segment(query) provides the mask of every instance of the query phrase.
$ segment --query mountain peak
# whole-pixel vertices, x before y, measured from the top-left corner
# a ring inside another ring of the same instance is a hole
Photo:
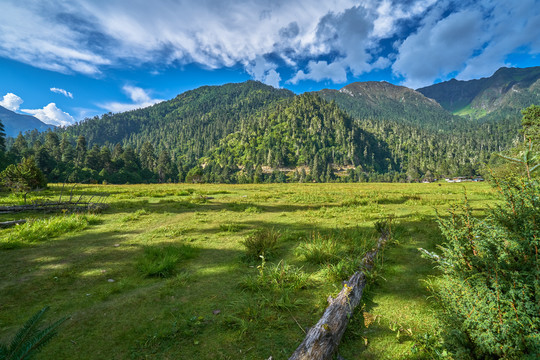
[[[501,67],[490,77],[473,80],[461,81],[455,79],[426,87],[416,90],[429,98],[434,99],[446,109],[452,112],[463,115],[470,114],[479,117],[483,116],[497,109],[502,106],[509,106],[515,108],[521,108],[529,106],[530,98],[528,101],[526,96],[519,96],[515,94],[521,91],[527,92],[536,86],[540,87],[540,67],[518,68]]]
[[[5,129],[6,136],[16,137],[21,131],[23,133],[27,131],[36,129],[41,132],[50,129],[54,129],[55,126],[44,123],[35,117],[28,115],[19,114],[0,106],[0,119]]]

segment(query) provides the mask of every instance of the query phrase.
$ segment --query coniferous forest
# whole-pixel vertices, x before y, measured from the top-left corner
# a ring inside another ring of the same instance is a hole
[[[220,86],[205,86],[179,95],[174,99],[141,109],[86,119],[75,125],[39,133],[35,130],[7,140],[7,148],[3,155],[3,168],[31,157],[49,182],[148,183],[182,182],[227,183],[296,182],[412,182],[460,176],[472,177],[483,175],[487,164],[494,160],[491,154],[511,148],[519,138],[521,109],[539,99],[538,70],[532,68],[524,78],[524,69],[513,69],[496,72],[483,93],[475,81],[471,84],[474,97],[450,101],[440,97],[445,93],[462,92],[467,83],[450,81],[417,91],[383,82],[353,83],[340,90],[327,90],[299,95],[252,81]],[[504,92],[496,101],[486,95],[493,93],[493,86],[524,90]],[[435,100],[425,97],[422,92],[435,97],[449,109],[444,108]]]

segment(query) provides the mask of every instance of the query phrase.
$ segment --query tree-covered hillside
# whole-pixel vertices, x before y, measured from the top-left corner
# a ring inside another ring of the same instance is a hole
[[[246,174],[256,167],[269,167],[275,169],[286,168],[298,170],[308,168],[313,181],[324,181],[335,178],[334,169],[343,167],[360,168],[368,172],[386,172],[396,167],[389,159],[390,155],[385,143],[377,141],[371,134],[357,127],[352,118],[339,109],[335,103],[329,103],[315,94],[303,94],[280,106],[268,116],[261,116],[248,127],[227,136],[204,160],[206,165],[210,164],[245,169]]]
[[[453,176],[477,176],[493,152],[509,148],[518,135],[519,121],[514,120],[518,111],[505,103],[524,107],[535,101],[538,82],[532,83],[526,91],[513,91],[500,98],[501,106],[479,120],[469,116],[456,116],[417,91],[383,82],[353,83],[340,90],[325,90],[296,96],[288,90],[276,89],[258,82],[250,81],[244,83],[202,87],[179,95],[175,98],[147,108],[87,119],[76,125],[41,134],[35,131],[8,141],[8,161],[17,162],[31,155],[50,181],[104,181],[116,183],[135,182],[192,181],[219,182],[301,181],[415,181]]]
[[[471,115],[475,118],[480,118],[494,111],[511,108],[519,110],[534,103],[538,103],[540,99],[540,67],[531,67],[529,68],[500,68],[491,77],[466,81],[459,81],[454,79],[419,89],[417,91],[436,101],[448,111],[462,115]]]
[[[426,97],[418,92],[402,86],[398,86],[385,82],[359,82],[350,84],[339,90],[331,90],[327,89],[317,92],[320,96],[329,101],[334,101],[344,110],[354,117],[360,119],[378,119],[391,121],[398,124],[412,125],[431,130],[452,129],[458,124],[460,125],[465,121],[458,117],[453,116],[444,109],[435,101]]]
[[[294,96],[291,91],[271,87],[255,81],[249,81],[239,84],[228,84],[221,86],[205,86],[179,95],[175,98],[150,107],[117,114],[108,114],[81,122],[76,126],[67,127],[66,131],[73,139],[82,134],[89,144],[105,145],[118,143],[140,150],[145,141],[152,143],[156,150],[168,150],[172,156],[183,156],[194,161],[202,156],[222,138],[241,128],[243,123],[257,114],[270,111],[277,102]]]

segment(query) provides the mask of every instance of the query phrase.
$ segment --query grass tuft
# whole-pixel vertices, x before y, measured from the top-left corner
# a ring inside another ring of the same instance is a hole
[[[258,266],[259,272],[258,274],[246,277],[242,284],[245,288],[253,291],[262,290],[281,292],[288,290],[292,290],[293,291],[306,288],[308,285],[308,275],[302,271],[302,269],[288,264],[282,260],[276,264],[267,265],[263,258],[262,265]]]
[[[56,216],[46,219],[32,220],[24,224],[2,231],[0,238],[0,249],[10,249],[22,247],[28,244],[48,240],[70,232],[80,231],[91,225],[99,223],[98,217],[94,215],[87,215],[73,214],[68,216]]]
[[[146,246],[142,255],[137,262],[137,267],[141,274],[147,277],[160,277],[164,278],[169,277],[174,273],[177,265],[181,260],[193,258],[198,254],[197,249],[187,245],[182,245],[180,246]]]
[[[278,240],[281,236],[280,232],[274,229],[261,229],[246,238],[242,243],[246,249],[245,257],[249,260],[258,260],[261,256],[265,256],[267,258],[271,257],[276,249]]]
[[[296,252],[297,256],[303,257],[308,262],[314,264],[328,264],[337,263],[340,258],[340,247],[334,239],[325,237],[318,233],[316,234],[312,234],[310,239],[308,239],[305,243],[301,243],[297,248]]]

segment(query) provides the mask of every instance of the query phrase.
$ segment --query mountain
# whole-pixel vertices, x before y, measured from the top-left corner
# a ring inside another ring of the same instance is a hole
[[[156,150],[169,150],[174,155],[184,156],[193,161],[201,157],[227,135],[240,129],[252,117],[269,111],[281,101],[292,98],[294,94],[290,90],[278,89],[252,80],[238,84],[228,84],[220,86],[204,86],[181,94],[171,100],[162,102],[150,107],[117,114],[106,114],[99,118],[88,119],[75,126],[67,127],[66,132],[74,137],[84,135],[88,143],[101,145],[118,143],[140,149],[145,141],[151,142]]]
[[[387,82],[376,82],[371,81],[352,83],[339,90],[331,90],[327,89],[317,92],[321,97],[329,101],[335,101],[339,107],[349,113],[353,117],[361,119],[374,119],[394,122],[399,124],[412,125],[437,130],[453,128],[458,122],[462,124],[463,120],[450,114],[435,101],[414,90],[401,86],[393,85]]]
[[[50,180],[126,182],[157,181],[253,182],[268,181],[407,181],[446,176],[474,176],[486,164],[492,153],[508,147],[518,134],[517,110],[504,104],[479,120],[470,116],[456,116],[432,99],[417,91],[383,82],[352,83],[339,90],[327,90],[297,95],[287,90],[274,88],[254,81],[243,83],[201,87],[179,95],[173,99],[145,108],[117,114],[109,113],[51,133],[26,137],[28,144],[19,143],[13,155],[35,153],[39,167],[46,172]],[[522,95],[521,86],[513,89],[509,96]],[[532,83],[527,89],[535,88],[529,77],[522,77]]]
[[[27,115],[18,114],[5,108],[0,105],[0,119],[4,125],[5,129],[6,136],[16,137],[21,131],[23,133],[29,130],[33,130],[36,129],[41,132],[50,129],[54,129],[55,126],[46,124],[41,121],[33,116]]]
[[[221,167],[227,164],[241,167],[257,165],[270,167],[274,169],[283,168],[308,167],[318,174],[315,178],[318,182],[321,175],[326,176],[329,164],[334,167],[360,166],[367,171],[385,172],[396,166],[390,160],[390,154],[384,142],[377,141],[372,134],[357,127],[352,118],[338,108],[336,104],[327,102],[315,94],[306,93],[298,96],[283,104],[267,116],[261,116],[240,131],[230,134],[222,140],[205,161],[216,161]]]
[[[501,113],[515,112],[531,105],[540,103],[540,67],[520,68],[507,68],[503,67],[496,71],[491,77],[465,81],[459,81],[455,79],[426,87],[416,90],[427,97],[433,99],[450,112],[460,115],[468,115],[473,118],[479,119],[497,111]]]

